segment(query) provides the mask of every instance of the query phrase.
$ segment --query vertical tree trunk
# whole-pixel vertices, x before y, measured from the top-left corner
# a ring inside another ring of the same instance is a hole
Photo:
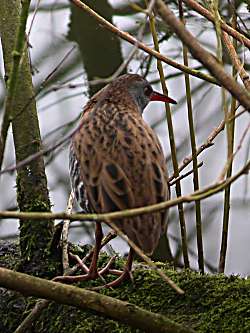
[[[5,120],[11,120],[14,140],[16,159],[17,164],[24,159],[37,152],[41,149],[41,143],[40,132],[35,101],[29,60],[27,46],[26,41],[21,59],[14,97],[13,107],[9,110],[5,108]],[[17,197],[18,205],[21,211],[50,211],[50,203],[48,193],[43,156],[37,158],[25,166],[17,170]],[[51,240],[54,225],[53,221],[42,221],[22,220],[20,223],[20,244],[23,261],[26,271],[29,265],[33,267],[35,263],[41,264],[48,255],[48,246]],[[0,31],[4,58],[5,74],[7,78],[11,75],[12,66],[15,50],[17,31],[20,20],[21,5],[23,5],[22,0],[1,0],[0,5]]]
[[[73,4],[71,4],[71,13],[68,37],[69,39],[74,41],[78,44],[83,63],[86,73],[88,81],[98,78],[105,78],[111,76],[117,69],[123,61],[120,42],[119,38],[106,29],[97,24],[96,20],[83,11],[78,8]],[[107,0],[97,1],[90,1],[88,0],[84,2],[98,12],[109,21],[112,22],[112,17],[113,9],[110,5]],[[102,88],[105,84],[100,84],[93,86],[89,86],[89,90],[90,96]]]

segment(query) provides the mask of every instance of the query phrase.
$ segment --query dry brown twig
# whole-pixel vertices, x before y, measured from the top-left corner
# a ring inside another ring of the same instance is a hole
[[[222,182],[225,177],[227,172],[233,161],[235,157],[242,147],[243,142],[249,132],[250,128],[250,124],[249,122],[243,133],[241,137],[238,145],[236,149],[227,160],[225,165],[219,177],[217,182]]]
[[[106,220],[105,223],[111,227],[116,233],[119,236],[128,243],[128,244],[144,261],[147,265],[157,272],[162,279],[172,288],[180,295],[184,294],[184,291],[175,284],[162,270],[158,268],[150,258],[146,255],[144,253],[134,242],[127,237],[125,235],[116,225],[115,223],[109,220]]]
[[[169,65],[177,69],[187,73],[193,76],[207,81],[215,84],[220,85],[213,77],[202,72],[195,70],[183,65],[176,62],[153,49],[149,47],[145,44],[139,41],[134,37],[128,33],[121,30],[106,20],[101,16],[84,3],[79,0],[69,0],[82,10],[86,11],[89,15],[93,17],[102,25],[107,29],[121,38],[132,44],[137,46],[140,49]]]
[[[196,151],[197,156],[199,155],[205,150],[214,145],[213,144],[214,139],[218,136],[219,132],[220,133],[224,130],[225,126],[225,120],[222,120],[220,124],[211,132],[205,142],[197,148],[197,153]],[[179,172],[180,172],[184,169],[192,162],[193,158],[192,154],[184,158],[183,162],[179,166]],[[232,121],[247,111],[245,110],[243,110],[240,112],[235,116],[229,119],[228,118],[228,122]],[[169,178],[169,182],[172,182],[175,178],[174,174],[172,174]]]
[[[250,79],[249,75],[245,69],[243,63],[242,64],[237,53],[231,41],[229,36],[226,32],[222,31],[222,38],[232,62],[232,63],[236,69],[246,89],[250,92]]]
[[[243,89],[230,75],[226,73],[221,65],[209,52],[205,50],[197,40],[183,25],[176,17],[166,4],[161,0],[157,0],[156,3],[157,12],[164,22],[168,24],[171,28],[188,48],[193,57],[197,59],[212,73],[225,89],[227,89],[240,103],[243,106],[248,110],[250,110],[250,96],[247,90]]]
[[[184,174],[180,175],[178,178],[174,178],[172,182],[169,182],[169,186],[173,186],[176,182],[176,181],[181,180],[187,177],[192,174],[194,170],[192,169],[190,170]],[[203,164],[203,162],[200,162],[197,166],[197,168],[200,168]]]
[[[240,177],[245,174],[249,173],[250,163],[249,159],[244,166],[236,173],[231,177],[219,183],[215,183],[203,189],[184,196],[165,201],[152,205],[108,213],[96,214],[77,214],[55,213],[33,212],[22,212],[4,211],[0,211],[0,218],[29,219],[36,220],[42,218],[46,220],[51,219],[68,219],[72,221],[80,220],[81,221],[103,221],[103,222],[117,219],[130,217],[138,215],[151,213],[169,208],[177,205],[181,202],[182,203],[188,203],[207,198],[225,189],[228,185],[233,183]]]
[[[249,50],[250,48],[250,40],[245,36],[227,24],[222,20],[220,20],[221,29],[236,39],[241,43],[245,45]],[[193,0],[183,0],[184,3],[189,7],[201,15],[205,17],[210,21],[214,23],[215,23],[215,19],[211,12],[198,3],[197,1]]]

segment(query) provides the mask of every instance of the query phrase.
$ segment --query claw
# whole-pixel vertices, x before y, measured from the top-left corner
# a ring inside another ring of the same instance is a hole
[[[108,262],[105,267],[101,269],[98,273],[100,275],[109,274],[110,272],[110,268],[114,262],[116,258],[116,256],[112,256],[110,260]]]
[[[97,291],[106,288],[113,288],[118,286],[123,282],[129,278],[130,278],[131,274],[131,272],[124,270],[120,276],[116,279],[115,280],[101,286],[87,288],[90,290],[94,290]]]
[[[126,265],[123,271],[118,270],[114,269],[110,269],[115,260],[117,256],[113,256],[103,268],[97,271],[97,261],[99,253],[101,248],[102,232],[101,227],[99,223],[97,223],[96,232],[96,240],[98,240],[94,249],[90,267],[89,269],[82,260],[77,255],[69,254],[71,258],[75,260],[80,268],[86,273],[82,275],[72,276],[63,275],[65,276],[58,276],[53,279],[54,281],[70,283],[93,280],[99,278],[103,279],[104,285],[90,288],[88,289],[93,290],[99,290],[105,288],[112,288],[117,286],[121,284],[124,280],[131,279],[133,283],[133,277],[131,272],[133,257],[133,251],[131,248],[130,250]],[[108,274],[112,274],[118,276],[115,280],[108,283],[107,284],[103,276]]]
[[[130,250],[126,265],[123,271],[122,272],[118,270],[112,269],[109,270],[109,273],[116,275],[120,275],[117,279],[101,286],[94,287],[88,288],[88,289],[97,291],[104,288],[113,288],[118,286],[124,281],[130,278],[132,281],[133,283],[133,278],[131,270],[132,266],[133,256],[133,251],[131,248]]]

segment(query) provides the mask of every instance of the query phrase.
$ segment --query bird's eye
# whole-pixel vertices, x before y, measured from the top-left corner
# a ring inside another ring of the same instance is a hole
[[[149,97],[152,93],[153,90],[151,86],[147,85],[149,86],[147,86],[144,88],[144,92],[145,96]]]

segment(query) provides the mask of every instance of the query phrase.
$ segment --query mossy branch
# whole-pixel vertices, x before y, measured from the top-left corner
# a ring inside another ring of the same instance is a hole
[[[12,271],[4,268],[0,268],[0,285],[9,289],[18,291],[27,296],[33,296],[52,300],[58,303],[70,305],[83,309],[90,309],[98,312],[133,327],[142,329],[146,332],[173,333],[195,333],[192,329],[183,327],[179,324],[175,323],[164,316],[145,310],[137,306],[127,302],[124,302],[109,296],[102,295],[92,291],[47,280]]]
[[[38,300],[35,305],[34,307],[24,320],[21,323],[16,330],[15,333],[26,333],[29,327],[31,327],[36,320],[38,319],[41,314],[43,310],[49,306],[51,302],[45,299],[41,300]],[[80,259],[79,256],[75,255],[74,256],[76,260],[77,264],[67,270],[67,274],[68,276],[72,275],[78,270],[79,266],[78,258],[82,262],[80,263],[85,263],[87,260],[91,258],[94,252],[94,248],[93,247],[83,259]],[[102,241],[102,246],[101,244],[102,249],[106,244],[108,244],[110,240],[114,239],[116,237],[115,233],[112,231],[106,235]]]

